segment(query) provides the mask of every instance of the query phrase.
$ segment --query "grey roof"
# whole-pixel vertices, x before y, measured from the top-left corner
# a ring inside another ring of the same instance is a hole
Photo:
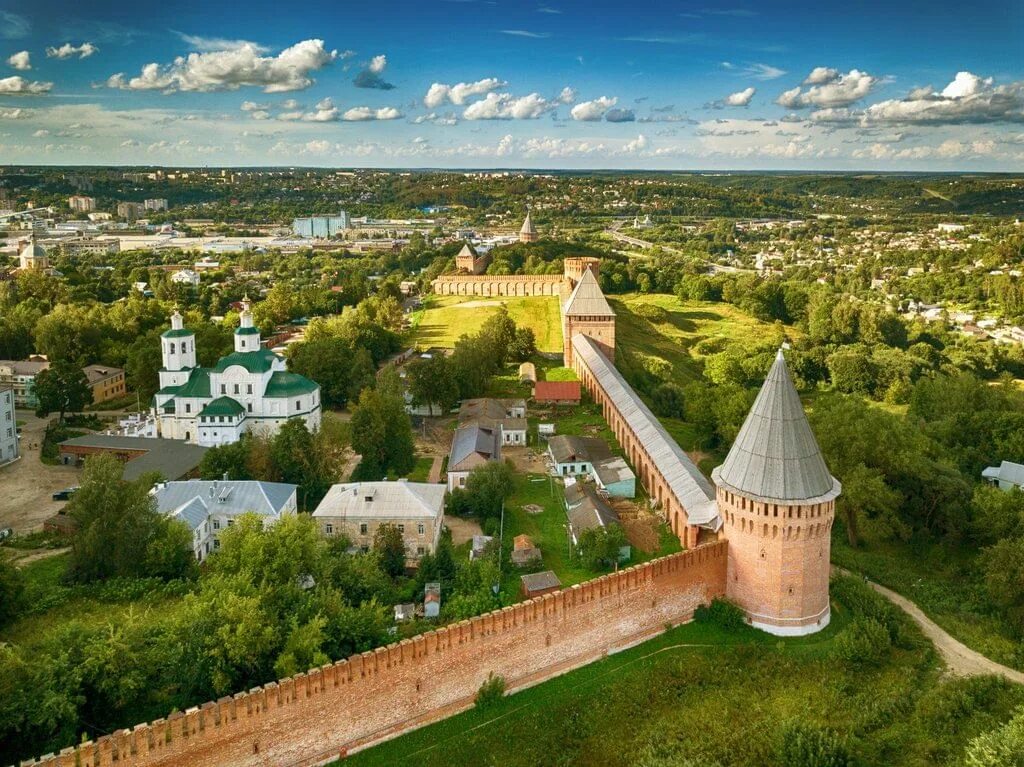
[[[361,517],[400,518],[443,518],[444,497],[447,489],[444,484],[416,483],[399,480],[334,484],[313,513],[313,517]]]
[[[601,484],[605,486],[628,480],[635,479],[635,475],[622,457],[612,457],[610,458],[598,461],[593,464],[594,472],[597,476]]]
[[[534,234],[535,232],[532,220],[531,213],[528,211],[521,227],[520,234]]]
[[[476,258],[477,254],[470,244],[467,241],[457,255],[459,257],[467,257]]]
[[[164,513],[175,513],[184,507],[199,502],[212,514],[234,516],[251,513],[276,519],[280,517],[286,504],[296,492],[296,485],[255,481],[223,481],[188,480],[160,484],[154,487],[153,494],[157,501],[157,509]]]
[[[558,435],[551,437],[548,441],[549,450],[556,463],[587,462],[592,463],[610,458],[612,454],[606,442],[602,439],[594,437],[584,437],[569,435]]]
[[[755,500],[809,503],[817,503],[835,498],[841,490],[840,483],[829,473],[780,350],[756,399],[724,463],[715,469],[712,476],[718,485]]]
[[[575,483],[566,487],[567,514],[574,539],[578,539],[580,534],[585,530],[600,527],[606,527],[613,524],[621,524],[618,515],[596,491],[591,485],[582,483]]]
[[[188,525],[189,529],[194,531],[200,527],[207,519],[209,515],[206,505],[201,498],[195,497],[171,512],[172,515],[179,518]]]
[[[124,373],[124,369],[109,366],[93,365],[88,365],[82,369],[90,385],[94,384],[120,374]]]
[[[22,376],[32,376],[36,375],[43,370],[48,369],[51,364],[47,361],[9,360],[0,360],[0,366],[10,367],[13,375]]]
[[[527,591],[530,592],[561,587],[561,582],[552,570],[535,573],[522,575],[521,580]]]
[[[198,467],[204,455],[209,448],[196,445],[180,440],[95,434],[89,434],[69,439],[61,443],[61,447],[68,446],[75,447],[98,448],[111,453],[124,452],[146,452],[127,461],[124,468],[123,475],[124,480],[133,481],[148,472],[159,472],[165,479],[176,480],[185,476]]]
[[[591,269],[585,269],[583,274],[566,303],[564,309],[564,314],[568,316],[593,316],[614,317],[615,314],[608,303]]]
[[[983,472],[983,477],[1013,484],[1019,486],[1024,487],[1024,465],[1003,460],[998,467],[988,467]]]
[[[454,435],[447,468],[447,472],[458,471],[467,471],[490,460],[500,460],[500,439],[498,430],[486,428],[476,424],[473,424],[457,428]]]
[[[604,355],[593,339],[577,333],[572,339],[574,353],[583,361],[609,397],[615,404],[635,435],[639,447],[646,453],[686,512],[689,524],[704,526],[717,531],[721,524],[713,486],[672,438],[612,363]]]

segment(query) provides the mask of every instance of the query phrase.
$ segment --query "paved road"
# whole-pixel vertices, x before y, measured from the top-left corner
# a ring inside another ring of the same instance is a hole
[[[933,643],[939,652],[951,673],[960,676],[999,675],[1017,683],[1024,684],[1024,673],[999,664],[961,643],[932,621],[916,604],[897,593],[881,585],[868,581],[870,586],[906,612]],[[838,572],[851,574],[841,568],[833,568]]]

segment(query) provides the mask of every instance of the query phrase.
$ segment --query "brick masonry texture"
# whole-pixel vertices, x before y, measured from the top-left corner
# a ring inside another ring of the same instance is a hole
[[[325,763],[343,754],[470,707],[477,691],[490,672],[504,677],[510,690],[529,686],[651,637],[691,617],[696,607],[726,593],[727,542],[720,541],[659,559],[341,661],[146,724],[27,763],[32,767],[241,767],[256,766],[295,767]]]

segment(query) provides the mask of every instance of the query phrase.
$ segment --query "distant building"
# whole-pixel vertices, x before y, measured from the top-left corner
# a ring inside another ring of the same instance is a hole
[[[211,369],[197,366],[195,333],[184,328],[182,316],[177,312],[171,317],[171,329],[161,335],[162,368],[159,372],[160,388],[154,397],[153,410],[161,436],[211,446],[237,442],[246,431],[258,431],[273,435],[288,420],[302,419],[310,431],[318,430],[321,419],[320,386],[299,374],[288,372],[283,358],[263,347],[259,329],[255,327],[247,300],[240,315],[240,325],[234,332],[235,352],[222,358]]]
[[[143,203],[133,202],[121,202],[116,206],[117,216],[129,222],[133,222],[144,215],[145,209]]]
[[[1002,461],[998,467],[989,467],[983,470],[982,475],[985,480],[1005,491],[1009,491],[1015,488],[1024,489],[1024,465],[1008,461]]]
[[[94,198],[86,196],[80,196],[76,195],[69,198],[68,203],[70,209],[75,212],[82,212],[86,213],[95,211],[96,204]]]
[[[101,454],[113,455],[124,464],[123,478],[131,481],[154,471],[167,480],[179,480],[194,476],[208,448],[187,443],[181,440],[159,439],[135,436],[120,436],[108,434],[88,434],[66,440],[59,445],[60,462],[65,465],[79,465],[92,455]]]
[[[539,237],[534,227],[530,212],[528,212],[519,233],[519,241],[523,243],[529,243],[537,241]]]
[[[34,392],[35,379],[39,372],[49,367],[49,361],[26,361],[0,360],[0,386],[6,385],[12,387],[15,405],[29,409],[35,409],[39,404]]]
[[[469,243],[465,243],[460,251],[457,255],[455,261],[457,270],[475,275],[483,274],[490,263],[491,259],[489,254],[478,255]]]
[[[533,398],[537,404],[549,404],[578,405],[581,400],[581,386],[579,381],[537,381],[534,386]]]
[[[344,535],[357,547],[367,551],[372,547],[375,535],[380,525],[391,524],[397,527],[405,542],[407,563],[413,565],[425,554],[434,554],[438,545],[443,526],[445,485],[415,482],[399,481],[358,482],[333,485],[312,515],[322,534],[329,537]]]
[[[296,236],[319,239],[326,239],[337,236],[351,228],[351,221],[347,212],[342,211],[335,215],[319,215],[301,218],[295,218],[292,223],[292,231]]]
[[[202,562],[212,551],[220,548],[220,533],[230,527],[244,514],[254,514],[262,518],[264,527],[270,526],[285,516],[295,515],[297,510],[297,487],[291,484],[267,482],[222,480],[218,481],[189,480],[159,483],[151,491],[159,511],[184,522],[193,533],[193,550],[197,559]]]
[[[168,200],[160,198],[156,198],[154,199],[146,199],[143,204],[145,211],[166,211],[168,208]]]
[[[119,368],[96,365],[90,365],[83,368],[86,377],[91,390],[93,398],[92,402],[95,404],[126,396],[126,386],[125,371]]]
[[[501,399],[480,398],[465,400],[460,407],[458,420],[461,427],[476,424],[498,432],[502,446],[522,446],[526,444],[527,421],[525,400],[519,399]]]
[[[424,591],[424,618],[435,618],[439,617],[441,604],[441,584],[438,582],[430,582],[425,584]]]
[[[50,265],[49,258],[46,249],[36,242],[34,233],[30,233],[28,239],[19,252],[19,269],[25,271],[33,270],[40,271],[50,271]]]
[[[200,284],[200,275],[195,271],[191,269],[182,269],[172,273],[169,279],[172,283],[189,285],[195,287]]]
[[[501,459],[501,442],[500,429],[486,428],[478,424],[458,427],[454,434],[447,469],[448,490],[453,490],[459,487],[464,487],[469,474],[473,469],[484,465],[489,461],[497,461]]]
[[[20,454],[18,440],[16,421],[14,388],[8,384],[0,384],[0,466],[18,459]]]

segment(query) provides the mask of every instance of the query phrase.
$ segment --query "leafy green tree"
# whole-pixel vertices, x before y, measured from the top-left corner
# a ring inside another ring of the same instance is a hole
[[[629,543],[621,524],[605,525],[584,530],[579,536],[578,545],[578,552],[585,567],[594,571],[613,568],[619,561],[621,549]]]
[[[138,337],[128,348],[125,364],[126,383],[128,388],[137,392],[141,402],[148,403],[159,389],[159,371],[162,366],[162,356],[160,340],[161,332],[158,328]]]
[[[518,327],[508,349],[508,354],[510,359],[517,362],[522,362],[528,360],[537,352],[536,341],[534,332],[531,328],[523,327]]]
[[[352,352],[347,342],[339,337],[328,336],[292,345],[289,349],[288,356],[289,369],[314,381],[320,385],[323,403],[330,407],[344,407],[348,400],[351,380],[350,371],[352,360]]]
[[[406,367],[409,392],[414,406],[428,405],[432,415],[436,406],[439,415],[446,413],[459,401],[459,387],[453,364],[444,354],[436,354],[428,359],[417,359]]]
[[[24,607],[25,589],[24,578],[18,568],[4,557],[0,556],[0,629],[15,619]]]
[[[404,476],[412,470],[415,462],[411,422],[400,397],[390,395],[374,389],[365,389],[360,396],[359,404],[353,411],[351,422],[352,438],[352,448],[363,458],[360,467],[360,477],[367,479],[378,479],[389,473],[393,476]]]
[[[1024,537],[1004,538],[984,551],[982,559],[985,587],[992,602],[1002,609],[1017,631],[1024,635]]]
[[[404,573],[406,557],[406,548],[403,536],[396,525],[386,523],[379,526],[374,533],[373,548],[380,556],[382,566],[387,573],[394,577],[400,576]]]
[[[250,473],[248,464],[251,451],[250,437],[247,433],[237,442],[212,447],[204,454],[199,466],[199,472],[202,479],[209,480],[218,480],[226,477],[231,480],[249,480],[256,479]]]
[[[321,650],[326,641],[325,630],[328,621],[323,617],[318,615],[300,626],[293,616],[291,630],[283,648],[274,665],[275,675],[280,678],[287,677],[326,664],[331,658]]]
[[[972,525],[976,536],[981,540],[993,543],[1006,538],[1024,536],[1024,492],[1015,486],[1008,492],[987,484],[976,486],[972,499]]]
[[[515,476],[511,463],[502,461],[491,461],[472,470],[466,480],[465,491],[470,508],[481,520],[496,519],[500,516],[503,503],[514,492]]]
[[[92,402],[92,391],[82,369],[71,363],[65,362],[57,362],[47,369],[42,371],[36,376],[33,390],[38,402],[36,413],[39,417],[44,417],[53,412],[59,412],[59,422],[63,423],[66,412],[79,412]]]

